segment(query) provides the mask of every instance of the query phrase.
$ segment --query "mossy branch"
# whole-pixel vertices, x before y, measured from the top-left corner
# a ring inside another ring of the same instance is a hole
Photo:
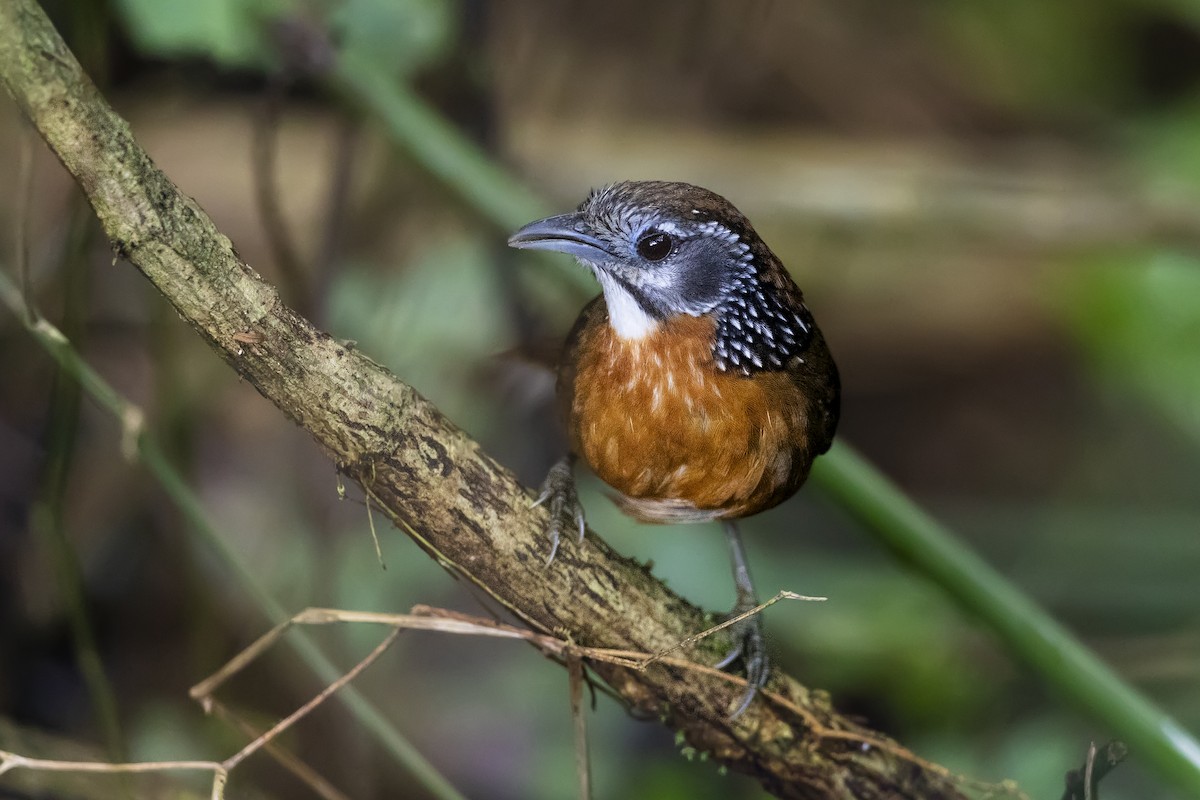
[[[126,122],[112,111],[33,0],[0,0],[0,74],[9,92],[84,191],[117,252],[140,269],[215,352],[287,416],[311,434],[342,472],[359,483],[375,504],[444,567],[480,588],[536,631],[567,632],[577,645],[656,652],[710,624],[703,612],[672,593],[642,566],[616,554],[592,533],[581,546],[564,548],[552,569],[544,568],[546,511],[530,507],[531,494],[431,404],[381,366],[317,328],[280,301],[277,291],[248,267],[196,203],[181,193],[138,146]],[[834,712],[818,694],[776,670],[768,687],[795,707],[760,701],[734,723],[727,711],[741,689],[716,678],[702,678],[662,664],[642,671],[595,663],[592,667],[630,704],[684,734],[690,745],[741,772],[752,774],[778,796],[804,798],[958,798],[957,782],[941,769],[907,758],[899,748],[861,745],[884,740]],[[729,643],[718,636],[701,643],[692,654],[709,663]],[[814,726],[840,735],[817,736]]]

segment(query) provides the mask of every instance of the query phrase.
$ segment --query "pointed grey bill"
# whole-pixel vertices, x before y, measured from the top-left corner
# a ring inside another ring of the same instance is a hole
[[[588,262],[595,263],[612,257],[604,242],[597,238],[580,213],[574,212],[546,218],[529,223],[513,234],[508,240],[509,246],[516,248],[546,250],[566,253]]]

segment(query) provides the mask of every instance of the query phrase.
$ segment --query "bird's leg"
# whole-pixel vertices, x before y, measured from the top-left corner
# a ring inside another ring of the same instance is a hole
[[[548,508],[551,516],[549,531],[551,542],[551,549],[546,562],[547,566],[553,561],[557,552],[565,518],[569,518],[578,532],[579,541],[582,542],[587,528],[583,508],[578,499],[573,473],[574,455],[566,455],[552,466],[541,486],[539,496],[532,505],[536,507],[549,500]]]
[[[745,711],[766,682],[769,672],[769,665],[760,616],[754,615],[735,624],[732,629],[736,643],[734,647],[716,666],[722,670],[740,657],[745,667],[748,686],[736,710],[731,714],[731,719],[735,719]],[[723,524],[729,546],[732,570],[738,599],[730,616],[742,614],[758,605],[758,600],[749,572],[744,548],[736,522],[728,520]]]

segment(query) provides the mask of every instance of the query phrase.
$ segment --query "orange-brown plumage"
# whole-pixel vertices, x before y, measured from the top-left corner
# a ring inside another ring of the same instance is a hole
[[[666,321],[644,339],[622,340],[611,328],[603,298],[597,298],[583,313],[568,346],[561,371],[560,394],[573,447],[601,479],[619,493],[614,497],[628,514],[646,522],[680,522],[743,517],[774,506],[791,495],[805,479],[816,449],[811,441],[807,398],[791,375],[784,371],[764,372],[752,377],[717,369],[711,352],[715,323],[710,317],[679,316]]]

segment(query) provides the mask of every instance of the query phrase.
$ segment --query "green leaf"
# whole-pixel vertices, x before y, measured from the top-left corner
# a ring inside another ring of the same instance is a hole
[[[444,54],[453,38],[454,5],[444,0],[346,0],[333,14],[330,21],[344,52],[353,52],[357,57],[371,64],[380,74],[398,78],[409,75],[416,69]]]
[[[1127,128],[1135,163],[1144,171],[1152,188],[1165,200],[1170,201],[1178,197],[1190,203],[1195,201],[1196,188],[1200,186],[1200,149],[1195,145],[1200,134],[1200,104],[1195,99],[1179,103],[1159,114],[1135,120]]]
[[[1168,251],[1120,256],[1077,273],[1066,294],[1065,313],[1099,369],[1108,377],[1138,390],[1177,424],[1200,441],[1200,260]]]
[[[116,6],[130,35],[142,51],[163,57],[206,57],[228,66],[260,65],[265,59],[265,50],[260,38],[260,22],[268,14],[281,12],[288,5],[281,0],[117,0]]]

